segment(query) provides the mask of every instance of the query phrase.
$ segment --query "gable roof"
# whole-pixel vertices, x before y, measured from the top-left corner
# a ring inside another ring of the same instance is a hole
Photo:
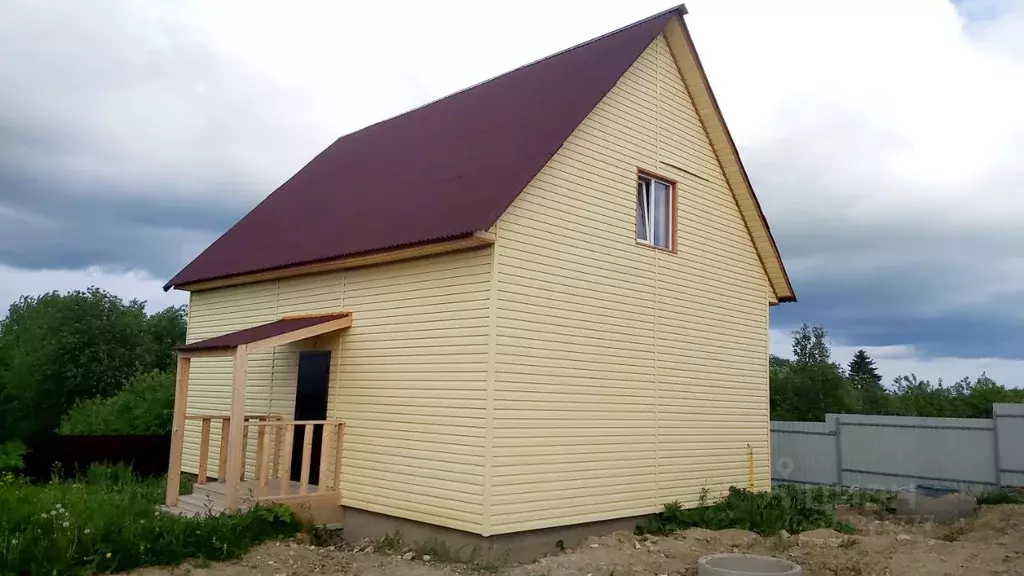
[[[723,169],[778,302],[796,301],[790,281],[684,24],[685,7],[681,5],[395,117],[341,137],[278,188],[169,281],[163,289],[245,277],[296,267],[329,265],[333,262],[450,241],[474,240],[473,235],[490,228],[659,34],[665,34]]]
[[[401,115],[339,138],[264,200],[169,281],[164,288],[464,236],[489,229],[662,30],[677,7]]]

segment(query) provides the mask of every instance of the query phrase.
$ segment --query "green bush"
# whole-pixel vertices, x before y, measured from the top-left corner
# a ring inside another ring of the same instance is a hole
[[[703,495],[699,506],[687,509],[677,502],[667,504],[661,513],[637,526],[637,533],[666,534],[692,527],[698,527],[716,530],[731,528],[749,530],[762,535],[772,535],[784,530],[794,534],[820,528],[831,528],[848,534],[853,528],[836,517],[836,504],[859,505],[871,503],[886,507],[891,504],[892,495],[884,492],[826,488],[802,488],[780,484],[768,492],[753,492],[733,487],[725,498],[708,506]]]
[[[24,465],[22,457],[26,451],[26,447],[21,441],[12,440],[0,444],[0,472],[12,472],[22,469]]]
[[[244,513],[198,518],[183,518],[158,512],[156,506],[164,497],[164,479],[140,480],[123,467],[94,467],[78,481],[35,485],[20,481],[0,486],[0,574],[74,574],[123,571],[146,565],[176,564],[190,558],[218,560],[236,557],[258,542],[294,534],[299,528],[299,522],[287,507],[257,507]]]
[[[91,435],[130,435],[163,434],[170,432],[173,414],[174,392],[174,374],[161,372],[154,372],[138,376],[116,395],[108,398],[95,398],[77,403],[63,418],[58,431],[62,434]]]

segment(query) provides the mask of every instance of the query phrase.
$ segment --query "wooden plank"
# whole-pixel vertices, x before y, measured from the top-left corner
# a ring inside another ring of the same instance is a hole
[[[273,502],[287,504],[296,504],[300,505],[304,508],[310,507],[314,508],[322,506],[337,506],[338,493],[333,491],[331,492],[319,492],[309,495],[304,496],[296,494],[272,495],[257,499],[262,502]]]
[[[493,234],[481,231],[461,238],[428,244],[348,257],[336,260],[296,266],[278,270],[248,274],[181,285],[173,288],[188,291],[200,291],[220,287],[252,283],[266,280],[283,278],[372,265],[383,263],[420,257],[454,251],[494,245]]]
[[[174,408],[172,424],[172,434],[166,491],[166,505],[170,507],[178,504],[184,435],[185,416],[191,358],[179,356],[177,365]]]
[[[337,425],[337,439],[335,459],[335,464],[333,472],[334,476],[333,487],[339,494],[338,504],[341,505],[340,497],[341,487],[342,449],[343,450],[345,428],[345,424],[339,422]]]
[[[190,358],[228,357],[234,355],[234,350],[229,348],[224,349],[211,349],[203,350],[185,351],[179,352],[179,357]]]
[[[257,448],[255,462],[254,464],[255,468],[254,472],[255,478],[259,479],[262,475],[263,459],[266,446],[263,431],[265,429],[258,424],[263,421],[261,417],[256,419],[257,424],[255,430],[257,442]]]
[[[335,430],[335,427],[329,424],[324,424],[322,427],[322,438],[318,479],[318,485],[323,488],[327,489],[331,489],[331,477],[328,475],[331,452],[330,450]]]
[[[205,417],[202,421],[198,473],[197,484],[205,484],[207,481],[207,474],[209,454],[211,426],[212,421]]]
[[[218,414],[220,413],[205,413],[203,414],[188,414],[185,416],[186,420],[197,420],[210,419],[214,420],[223,419],[227,419],[231,417],[230,413]],[[262,419],[272,421],[277,421],[285,419],[282,415],[276,414],[268,414],[254,415],[250,414],[245,416],[245,420]]]
[[[247,358],[247,347],[243,345],[237,348],[234,360],[232,397],[231,406],[231,417],[229,427],[228,456],[226,471],[227,487],[225,506],[226,510],[234,510],[238,508],[240,483],[243,470],[244,447],[243,435],[246,392]]]
[[[343,422],[338,420],[303,420],[299,421],[289,420],[283,421],[268,421],[261,424],[261,426],[281,427],[298,424],[300,425],[309,424],[337,424]]]
[[[308,494],[309,486],[309,477],[310,467],[314,425],[306,423],[304,427],[303,451],[300,478],[300,495],[304,495]]]
[[[218,450],[219,450],[219,459],[217,477],[219,482],[224,482],[226,479],[226,468],[228,451],[229,427],[230,418],[221,418],[221,432]]]
[[[244,422],[241,443],[241,458],[240,477],[239,475],[240,482],[244,483],[246,479],[247,465],[249,429],[249,424]]]
[[[260,431],[260,436],[263,445],[260,464],[259,481],[261,492],[266,488],[270,476],[271,462],[270,456],[273,451],[273,440],[271,435],[275,430],[268,426],[263,426]]]
[[[273,468],[271,472],[271,478],[278,478],[280,474],[281,464],[281,444],[284,434],[283,428],[267,426],[267,429],[271,431],[273,435],[273,452],[272,456]]]
[[[285,435],[284,437],[282,474],[278,477],[290,482],[293,452],[295,428],[294,422],[288,422],[284,430]]]
[[[255,352],[266,349],[303,340],[331,332],[350,327],[352,324],[352,316],[349,315],[344,317],[289,332],[261,340],[253,342],[248,345],[250,351]]]

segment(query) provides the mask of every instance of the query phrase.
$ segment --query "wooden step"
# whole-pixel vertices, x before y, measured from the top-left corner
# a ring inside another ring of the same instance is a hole
[[[202,517],[222,514],[226,512],[223,499],[219,498],[212,498],[206,494],[192,494],[179,497],[179,501],[177,505],[173,507],[161,506],[160,509],[164,512],[182,516],[193,517]],[[241,510],[246,510],[251,507],[251,503],[243,502],[239,505]]]

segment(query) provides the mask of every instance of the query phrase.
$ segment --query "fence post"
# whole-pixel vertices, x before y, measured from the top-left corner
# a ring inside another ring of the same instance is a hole
[[[842,489],[843,485],[843,464],[842,453],[841,430],[841,420],[839,415],[833,415],[835,426],[836,457],[837,487]]]
[[[995,474],[995,483],[998,489],[1002,489],[1002,471],[1000,459],[999,426],[999,416],[995,405],[993,405],[992,410],[993,436]]]

